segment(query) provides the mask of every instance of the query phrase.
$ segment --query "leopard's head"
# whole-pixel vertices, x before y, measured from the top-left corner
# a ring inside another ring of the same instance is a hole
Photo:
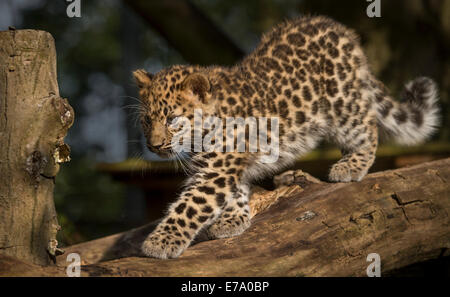
[[[147,146],[150,151],[154,152],[163,157],[167,157],[171,155],[172,151],[172,140],[174,135],[179,131],[180,127],[174,128],[176,122],[181,118],[190,122],[193,128],[194,111],[201,109],[204,116],[212,113],[215,108],[212,101],[211,85],[207,73],[198,67],[190,66],[173,66],[173,67],[165,69],[155,74],[151,74],[144,70],[140,69],[133,72],[134,77],[138,86],[141,105],[140,119],[144,134],[147,140]]]

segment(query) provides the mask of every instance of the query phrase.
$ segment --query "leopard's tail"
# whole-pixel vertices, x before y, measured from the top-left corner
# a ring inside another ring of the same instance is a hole
[[[405,145],[412,145],[419,144],[431,137],[438,127],[440,122],[438,102],[438,89],[436,84],[432,79],[425,77],[420,77],[406,84],[400,101],[395,101],[388,96],[384,87],[377,88],[374,101],[376,109],[378,124],[387,134],[392,136],[397,143]]]

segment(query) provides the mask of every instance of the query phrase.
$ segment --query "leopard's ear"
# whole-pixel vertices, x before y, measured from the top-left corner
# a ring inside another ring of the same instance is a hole
[[[211,86],[209,80],[207,76],[201,73],[193,73],[188,75],[185,79],[182,84],[182,90],[192,92],[192,95],[197,96],[202,103],[206,103],[209,94],[211,90]]]
[[[151,82],[153,78],[153,74],[149,73],[146,71],[142,69],[138,69],[133,72],[133,75],[139,88],[142,88],[147,85],[151,84]]]

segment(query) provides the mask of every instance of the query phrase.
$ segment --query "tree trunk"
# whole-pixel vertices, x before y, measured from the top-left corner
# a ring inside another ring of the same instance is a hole
[[[69,160],[70,148],[62,141],[68,129],[72,125],[74,118],[73,110],[66,100],[59,97],[56,69],[56,54],[53,37],[47,32],[32,30],[12,30],[0,32],[0,254],[9,255],[27,262],[43,265],[49,264],[51,257],[60,252],[55,237],[59,229],[53,199],[54,179],[59,169],[59,164]]]
[[[343,184],[330,184],[317,181],[305,174],[297,172],[284,174],[274,181],[282,186],[274,191],[260,191],[252,195],[250,202],[253,216],[251,227],[243,235],[232,238],[200,242],[188,248],[180,258],[171,260],[144,258],[138,248],[157,222],[129,231],[69,247],[67,252],[80,254],[81,260],[81,276],[365,276],[368,265],[367,256],[372,253],[379,253],[381,260],[381,274],[413,264],[433,259],[450,256],[450,158],[397,170],[370,174],[362,182]],[[58,267],[43,268],[23,263],[14,259],[0,256],[0,275],[33,275],[64,276],[67,263],[64,255],[58,258]],[[283,186],[288,180],[295,185]]]

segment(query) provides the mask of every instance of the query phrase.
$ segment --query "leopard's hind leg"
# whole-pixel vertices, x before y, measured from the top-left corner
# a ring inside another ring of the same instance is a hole
[[[362,119],[355,119],[350,122],[350,128],[341,130],[339,134],[336,137],[336,141],[340,147],[343,154],[343,156],[337,163],[333,165],[330,171],[329,176],[330,181],[335,182],[343,182],[360,181],[365,176],[372,165],[373,165],[378,144],[378,131],[377,122],[374,113],[368,113],[366,117]]]

